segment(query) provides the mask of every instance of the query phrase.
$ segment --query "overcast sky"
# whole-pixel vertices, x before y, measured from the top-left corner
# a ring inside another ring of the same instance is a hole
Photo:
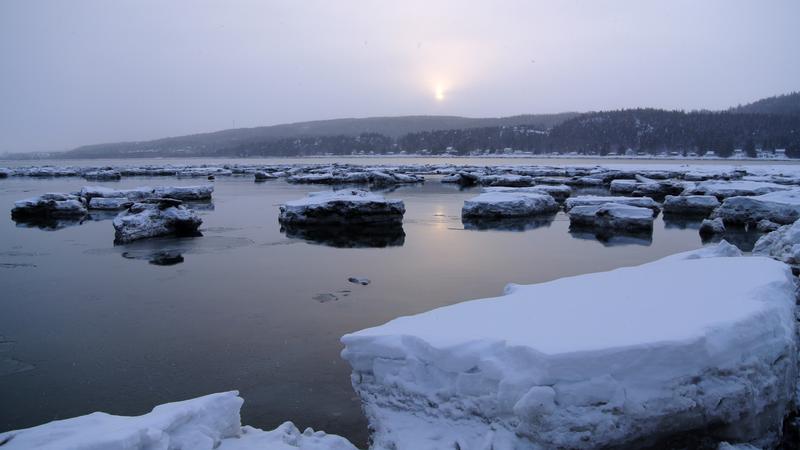
[[[91,143],[146,139],[223,129],[329,118],[419,114],[445,114],[477,117],[646,106],[676,109],[719,109],[800,88],[800,1],[687,0],[683,1],[350,1],[52,0],[1,0],[0,5],[0,152],[60,150]]]

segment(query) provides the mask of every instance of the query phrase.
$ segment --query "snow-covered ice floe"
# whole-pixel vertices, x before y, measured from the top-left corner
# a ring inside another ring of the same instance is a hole
[[[740,180],[728,181],[706,181],[700,182],[693,186],[687,188],[684,194],[689,195],[711,195],[720,199],[737,196],[751,196],[764,194],[777,191],[787,190],[793,187],[769,182]]]
[[[762,220],[767,220],[781,225],[790,224],[800,219],[800,188],[784,191],[778,191],[756,196],[727,197],[714,212],[714,217],[722,218],[725,223],[744,224],[756,224]]]
[[[714,196],[710,195],[687,195],[675,196],[667,195],[664,200],[663,209],[665,214],[686,215],[707,216],[711,214],[720,204],[719,200]]]
[[[526,192],[504,190],[500,191],[485,192],[464,202],[462,213],[462,217],[514,217],[538,215],[557,212],[559,208],[558,204],[552,196],[546,193]]]
[[[17,201],[14,204],[11,214],[13,220],[39,219],[79,219],[85,216],[88,212],[83,200],[76,195],[60,193],[49,193],[39,196]]]
[[[651,209],[653,216],[657,216],[661,209],[659,204],[649,197],[633,197],[611,196],[603,196],[586,195],[569,198],[565,201],[565,211],[568,212],[573,208],[577,206],[585,206],[590,205],[595,206],[610,203],[627,205]]]
[[[565,201],[571,194],[572,188],[563,184],[561,185],[539,185],[528,187],[523,187],[519,188],[513,187],[487,187],[483,189],[483,192],[497,192],[520,193],[540,193],[547,194],[553,197],[556,201],[561,202]]]
[[[132,201],[138,201],[153,198],[171,198],[184,201],[201,201],[211,199],[214,189],[214,185],[198,185],[196,186],[164,186],[150,187],[146,186],[129,189],[113,189],[102,186],[84,186],[80,192],[80,196],[84,198],[89,202],[94,198],[126,198]]]
[[[401,224],[405,209],[404,204],[402,200],[387,199],[380,195],[366,191],[354,189],[332,191],[312,192],[305,198],[287,202],[280,206],[279,220],[282,224],[305,225],[345,224],[358,225],[382,225]]]
[[[127,210],[121,213],[112,221],[115,229],[115,243],[125,243],[140,239],[169,235],[192,235],[197,233],[197,229],[202,223],[202,219],[193,211],[183,206],[181,200],[169,199],[150,199],[132,204]]]
[[[795,312],[795,281],[787,265],[765,257],[741,257],[724,242],[718,246],[672,256],[649,264],[560,279],[529,286],[509,285],[501,297],[470,301],[391,321],[383,325],[343,336],[343,357],[353,366],[352,384],[360,396],[373,431],[373,449],[445,449],[480,450],[634,447],[658,444],[673,437],[696,433],[731,442],[770,446],[780,437],[782,420],[795,401],[798,351]]]
[[[55,421],[32,428],[0,433],[0,446],[5,450],[160,450],[356,450],[354,446],[342,437],[308,429],[301,433],[293,423],[287,421],[274,430],[266,431],[247,426],[241,426],[240,411],[243,401],[236,390],[158,406],[149,413],[139,416],[117,416],[98,412],[65,420]]]
[[[629,231],[652,230],[654,217],[651,209],[624,204],[610,203],[583,205],[572,207],[569,211],[570,225],[578,227],[592,227],[605,230],[625,230]]]

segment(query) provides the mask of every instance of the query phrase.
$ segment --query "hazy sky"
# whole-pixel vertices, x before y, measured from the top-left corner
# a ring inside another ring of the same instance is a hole
[[[350,1],[52,0],[0,0],[0,151],[60,150],[84,144],[124,140],[138,140],[230,128],[339,117],[420,114],[488,116],[646,106],[682,109],[717,109],[800,88],[800,1],[665,0],[661,1]]]

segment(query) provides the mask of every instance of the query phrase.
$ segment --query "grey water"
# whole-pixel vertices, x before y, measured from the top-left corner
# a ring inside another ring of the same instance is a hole
[[[367,425],[350,385],[350,368],[340,357],[340,335],[396,318],[475,298],[498,296],[507,282],[526,284],[638,264],[702,246],[695,222],[666,222],[658,216],[652,235],[614,237],[600,241],[591,233],[570,232],[568,219],[563,213],[530,221],[462,223],[459,213],[464,200],[479,192],[439,183],[433,176],[426,183],[385,191],[389,198],[404,199],[407,211],[401,231],[384,236],[328,235],[281,230],[277,220],[278,204],[327,187],[289,184],[280,180],[255,184],[250,176],[218,177],[212,203],[195,205],[204,221],[200,237],[155,239],[115,246],[110,214],[52,230],[12,222],[9,212],[15,200],[50,192],[71,192],[91,183],[114,187],[205,184],[206,179],[126,178],[119,182],[94,183],[77,178],[35,179],[16,177],[0,180],[0,208],[7,216],[0,221],[0,432],[98,411],[126,415],[142,414],[159,404],[237,388],[244,398],[243,423],[270,430],[286,420],[343,435],[361,446],[367,441]],[[367,277],[369,285],[348,282],[348,277]],[[666,278],[650,280],[654,285],[672,281]]]

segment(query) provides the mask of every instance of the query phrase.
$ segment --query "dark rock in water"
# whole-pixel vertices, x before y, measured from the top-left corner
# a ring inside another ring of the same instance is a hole
[[[470,230],[485,231],[490,230],[520,232],[539,228],[548,227],[552,224],[555,218],[555,214],[542,215],[525,217],[489,218],[491,217],[462,217],[462,223],[465,230]]]
[[[348,280],[350,283],[363,285],[365,286],[370,284],[371,280],[365,277],[349,277]]]
[[[281,232],[285,233],[286,237],[292,239],[301,239],[311,243],[340,248],[365,248],[369,247],[376,248],[399,246],[404,245],[405,234],[401,225],[379,226],[337,226],[333,225],[323,226],[308,226],[284,224],[281,228]]]
[[[152,254],[149,262],[150,264],[162,266],[168,266],[178,264],[184,262],[184,258],[181,253],[174,251],[162,251]]]
[[[184,207],[179,200],[169,199],[149,199],[142,202],[135,203],[126,211],[117,216],[112,223],[116,231],[115,238],[115,243],[125,243],[146,238],[168,235],[198,235],[198,228],[202,223],[202,219],[193,211]]]
[[[338,297],[336,295],[329,293],[323,293],[313,296],[312,298],[316,301],[320,303],[324,303],[332,301],[338,301]]]

